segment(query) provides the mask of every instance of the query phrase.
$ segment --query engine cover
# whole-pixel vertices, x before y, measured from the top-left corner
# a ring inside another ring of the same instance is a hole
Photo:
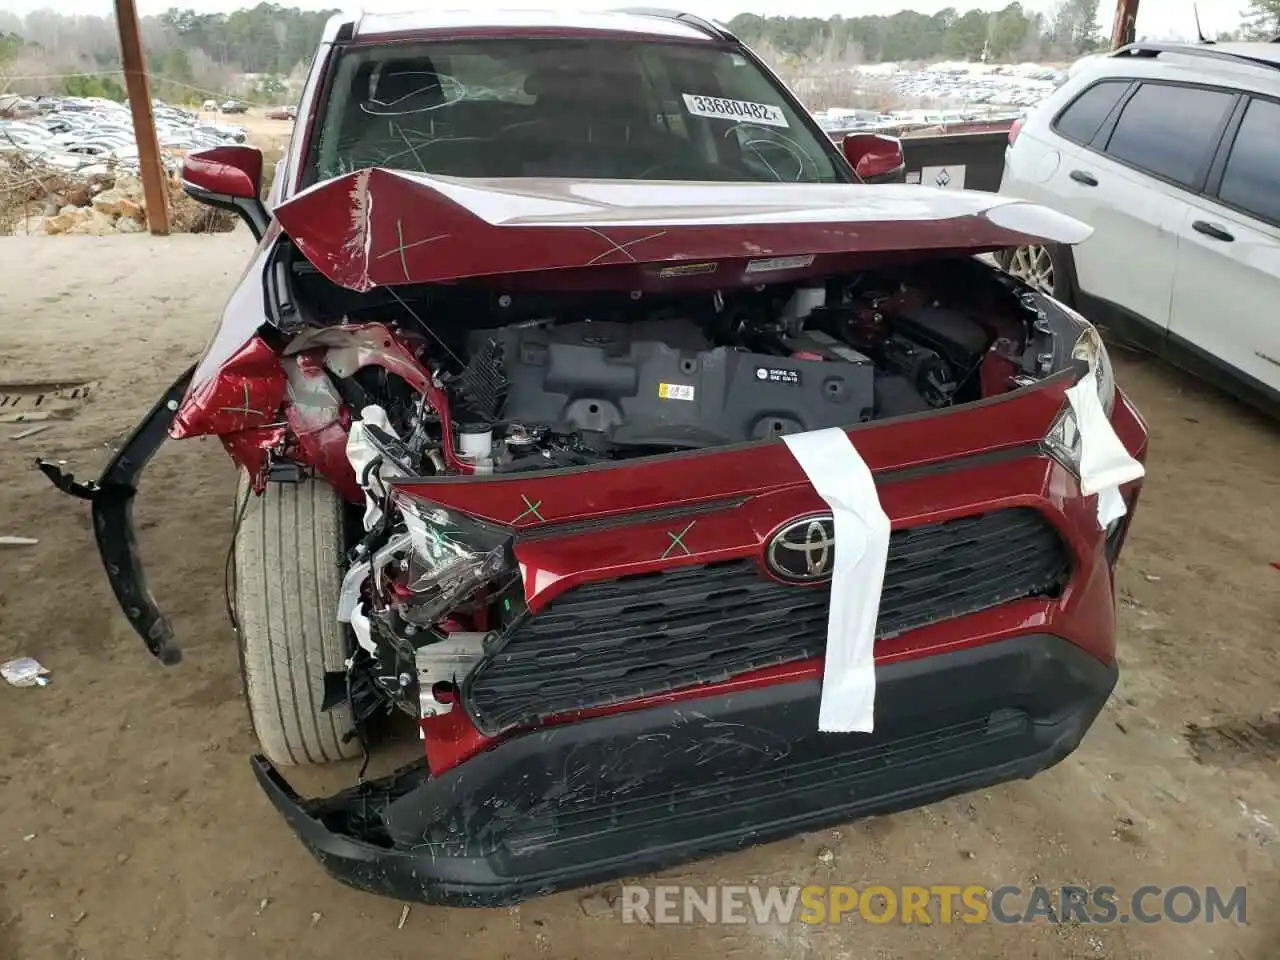
[[[514,326],[474,333],[473,350],[491,338],[503,347],[503,367],[510,384],[503,418],[564,432],[594,432],[615,445],[700,446],[738,442],[855,423],[871,417],[874,405],[874,370],[872,364],[835,357],[824,360],[787,358],[712,346],[695,323],[683,320],[655,320],[636,322],[578,322],[552,326]]]

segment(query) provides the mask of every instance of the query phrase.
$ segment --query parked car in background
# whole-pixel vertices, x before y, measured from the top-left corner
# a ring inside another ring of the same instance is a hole
[[[247,138],[247,134],[243,127],[232,124],[221,124],[210,122],[200,122],[195,124],[193,129],[198,133],[206,136],[210,136],[237,143],[244,143]]]
[[[265,112],[266,119],[281,120],[293,120],[296,116],[296,107],[292,105],[280,105],[271,108]]]
[[[222,113],[231,115],[247,113],[248,105],[238,101],[230,100],[221,104],[220,108]]]
[[[85,174],[105,172],[111,168],[136,173],[138,160],[131,113],[125,105],[106,100],[49,97],[41,100],[42,112],[26,120],[0,120],[0,154],[19,154],[25,161]],[[153,105],[156,129],[164,164],[174,173],[178,172],[180,155],[190,150],[221,144],[243,142],[247,133],[238,126],[199,121],[195,113],[184,108],[158,102]]]
[[[901,143],[868,133],[834,144],[768,66],[724,28],[686,14],[423,9],[329,21],[304,94],[316,120],[292,140],[264,201],[261,151],[232,144],[188,155],[181,178],[190,196],[241,213],[258,243],[204,356],[159,399],[95,485],[78,484],[54,460],[41,466],[59,488],[93,501],[94,531],[115,596],[152,654],[173,665],[181,653],[172,626],[147,590],[129,512],[141,473],[165,437],[217,436],[242,473],[229,599],[259,754],[252,765],[264,791],[324,867],[349,884],[402,899],[490,906],[678,862],[1039,773],[1074,751],[1116,684],[1114,572],[1142,484],[1147,428],[1114,379],[1104,343],[1086,319],[978,257],[1020,243],[1077,243],[1090,229],[1039,205],[983,193],[867,182],[903,169]],[[409,716],[423,739],[413,764],[323,799],[302,800],[280,767],[340,760],[377,747],[378,724],[390,714]],[[1106,449],[1105,475],[1084,459],[1088,439]],[[861,663],[842,652],[856,635]]]
[[[1077,247],[1027,246],[1001,254],[1009,271],[1077,308],[1115,333],[1213,381],[1264,410],[1280,417],[1280,326],[1275,317],[1280,298],[1280,43],[1222,43],[1210,45],[1136,44],[1090,61],[1011,132],[1000,193],[1042,202],[1093,225],[1095,234]]]

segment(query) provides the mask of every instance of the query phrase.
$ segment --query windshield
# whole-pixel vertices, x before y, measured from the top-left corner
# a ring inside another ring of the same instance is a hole
[[[302,185],[374,166],[461,177],[550,177],[610,179],[791,182],[842,182],[847,179],[809,124],[803,122],[769,78],[739,52],[709,44],[521,38],[431,42],[350,49],[339,59]]]

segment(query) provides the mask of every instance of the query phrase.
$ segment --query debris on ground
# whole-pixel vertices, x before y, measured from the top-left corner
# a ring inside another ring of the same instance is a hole
[[[7,546],[30,546],[39,544],[38,539],[18,536],[7,536],[0,536],[0,545]]]
[[[33,658],[24,657],[12,660],[0,665],[0,676],[11,685],[17,687],[44,686],[51,682],[47,679],[50,671]]]
[[[92,380],[61,380],[29,381],[0,381],[0,423],[22,423],[72,418],[91,397],[98,384]],[[21,437],[48,427],[33,428]]]
[[[10,411],[0,412],[0,423],[23,423],[49,420],[58,415],[54,410],[29,410],[16,412]]]
[[[410,905],[405,904],[402,909],[399,920],[397,925],[397,929],[403,929],[410,913]]]
[[[20,440],[28,438],[51,428],[52,424],[43,424],[17,432],[10,437],[11,440]]]
[[[585,915],[592,918],[600,918],[611,916],[614,912],[614,905],[606,895],[597,893],[580,899],[580,907]]]
[[[86,174],[43,166],[39,160],[14,157],[0,161],[0,233],[43,235],[109,235],[119,233],[140,233],[146,230],[146,208],[141,181],[135,176],[110,169]],[[171,232],[193,233],[230,232],[238,222],[234,213],[209,207],[184,194],[179,175],[166,176]]]
[[[831,866],[835,860],[835,854],[828,848],[821,848],[817,855],[818,860],[825,865]]]
[[[322,919],[322,914],[319,912],[312,912],[311,917],[311,921],[310,925],[313,927],[317,925]]]

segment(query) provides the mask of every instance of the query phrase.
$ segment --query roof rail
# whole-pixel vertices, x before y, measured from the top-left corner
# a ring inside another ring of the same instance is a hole
[[[651,17],[678,21],[698,29],[715,39],[724,40],[732,40],[736,39],[728,30],[693,14],[665,8],[637,7],[627,7],[613,10],[617,13]]]
[[[323,29],[322,42],[327,43],[340,43],[349,41],[352,37],[356,23],[360,17],[362,13],[347,11],[337,11],[330,15]]]
[[[1213,44],[1200,45],[1153,42],[1136,42],[1122,47],[1114,51],[1110,56],[1117,57],[1124,56],[1146,58],[1154,58],[1164,53],[1211,59],[1249,66],[1257,66],[1280,71],[1280,63],[1259,57],[1254,57],[1238,52],[1225,50]],[[1275,42],[1280,42],[1279,38]]]

